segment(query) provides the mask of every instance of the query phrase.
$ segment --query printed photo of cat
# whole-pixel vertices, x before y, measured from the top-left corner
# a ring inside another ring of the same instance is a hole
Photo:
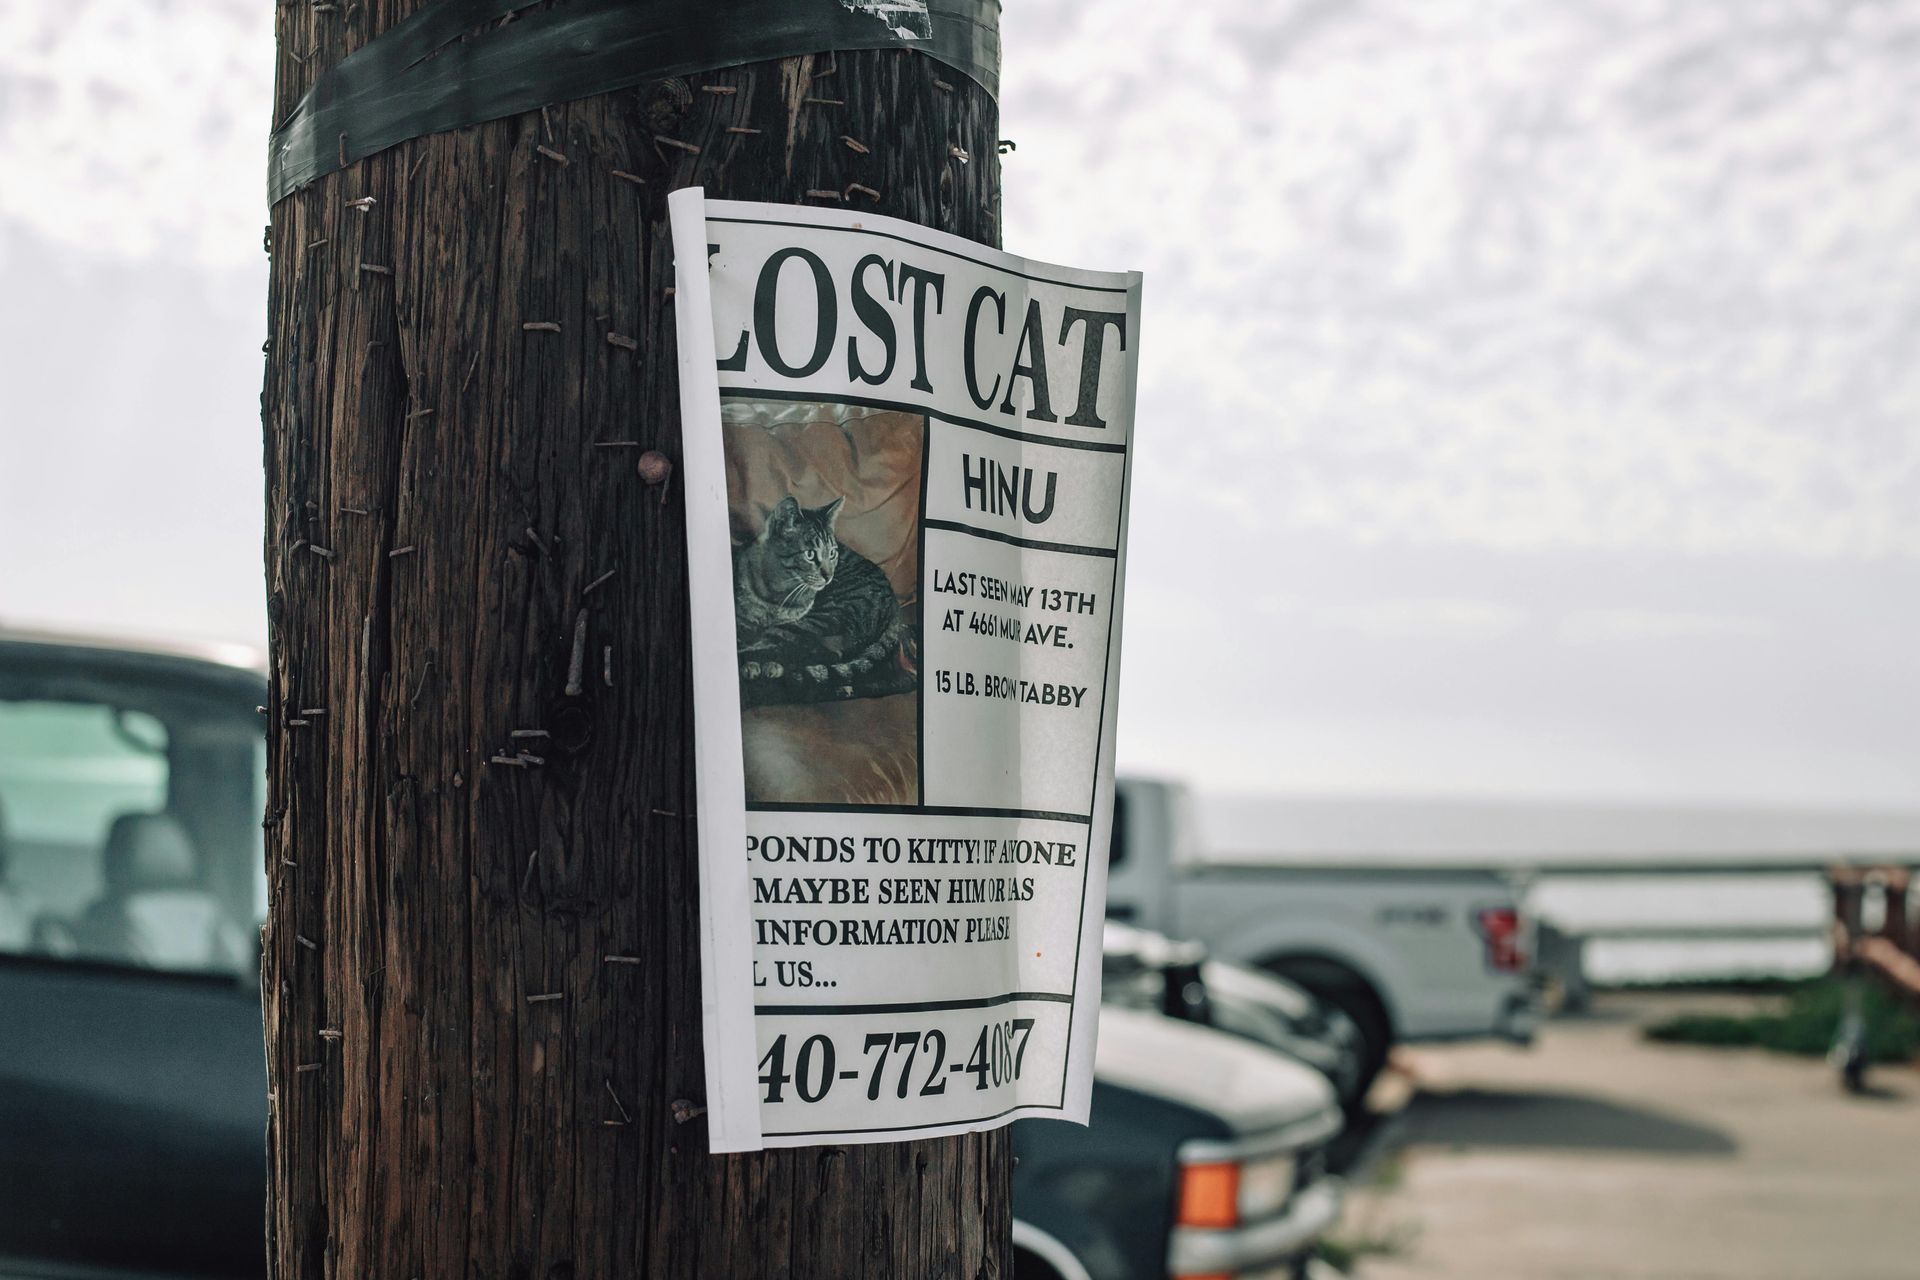
[[[722,428],[727,480],[744,772],[748,802],[860,807],[918,804],[921,790],[921,567],[927,421],[921,414],[840,403],[761,400],[744,396],[722,400]]]
[[[733,570],[742,706],[886,696],[915,688],[911,633],[888,578],[877,565],[839,540],[835,526],[846,499],[841,495],[823,506],[804,508],[789,494],[773,508],[756,538],[733,549]]]

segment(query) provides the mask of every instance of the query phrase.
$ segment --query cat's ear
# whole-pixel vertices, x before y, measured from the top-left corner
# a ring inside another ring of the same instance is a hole
[[[790,530],[796,522],[801,510],[795,498],[788,494],[769,513],[765,527],[766,532],[781,534]]]
[[[832,502],[811,512],[828,530],[832,530],[838,515],[845,501],[844,496],[834,498]]]

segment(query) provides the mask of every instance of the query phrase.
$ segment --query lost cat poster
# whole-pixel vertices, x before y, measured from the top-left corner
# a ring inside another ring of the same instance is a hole
[[[912,224],[837,210],[713,201],[687,189],[671,196],[693,631],[707,1094],[713,1151],[890,1140],[988,1129],[1028,1115],[1086,1121],[1097,1023],[1140,309],[1140,278],[1036,263]]]

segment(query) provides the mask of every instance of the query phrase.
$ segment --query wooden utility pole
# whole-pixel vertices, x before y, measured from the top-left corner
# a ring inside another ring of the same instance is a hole
[[[793,58],[658,82],[405,143],[316,181],[272,209],[270,327],[264,396],[271,684],[264,999],[271,1088],[269,1250],[275,1277],[846,1280],[1009,1275],[1007,1135],[712,1157],[704,1133],[685,541],[679,479],[636,465],[645,450],[679,458],[668,192],[701,184],[715,197],[849,205],[997,243],[997,109],[982,87],[918,53],[879,51]],[[420,6],[421,0],[278,6],[277,120],[319,73]]]

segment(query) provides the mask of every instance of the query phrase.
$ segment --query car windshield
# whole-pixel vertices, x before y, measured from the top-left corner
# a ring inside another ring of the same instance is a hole
[[[253,711],[166,677],[92,676],[80,657],[70,669],[0,670],[0,954],[171,971],[239,976],[254,971],[264,895],[261,847],[264,734]]]

